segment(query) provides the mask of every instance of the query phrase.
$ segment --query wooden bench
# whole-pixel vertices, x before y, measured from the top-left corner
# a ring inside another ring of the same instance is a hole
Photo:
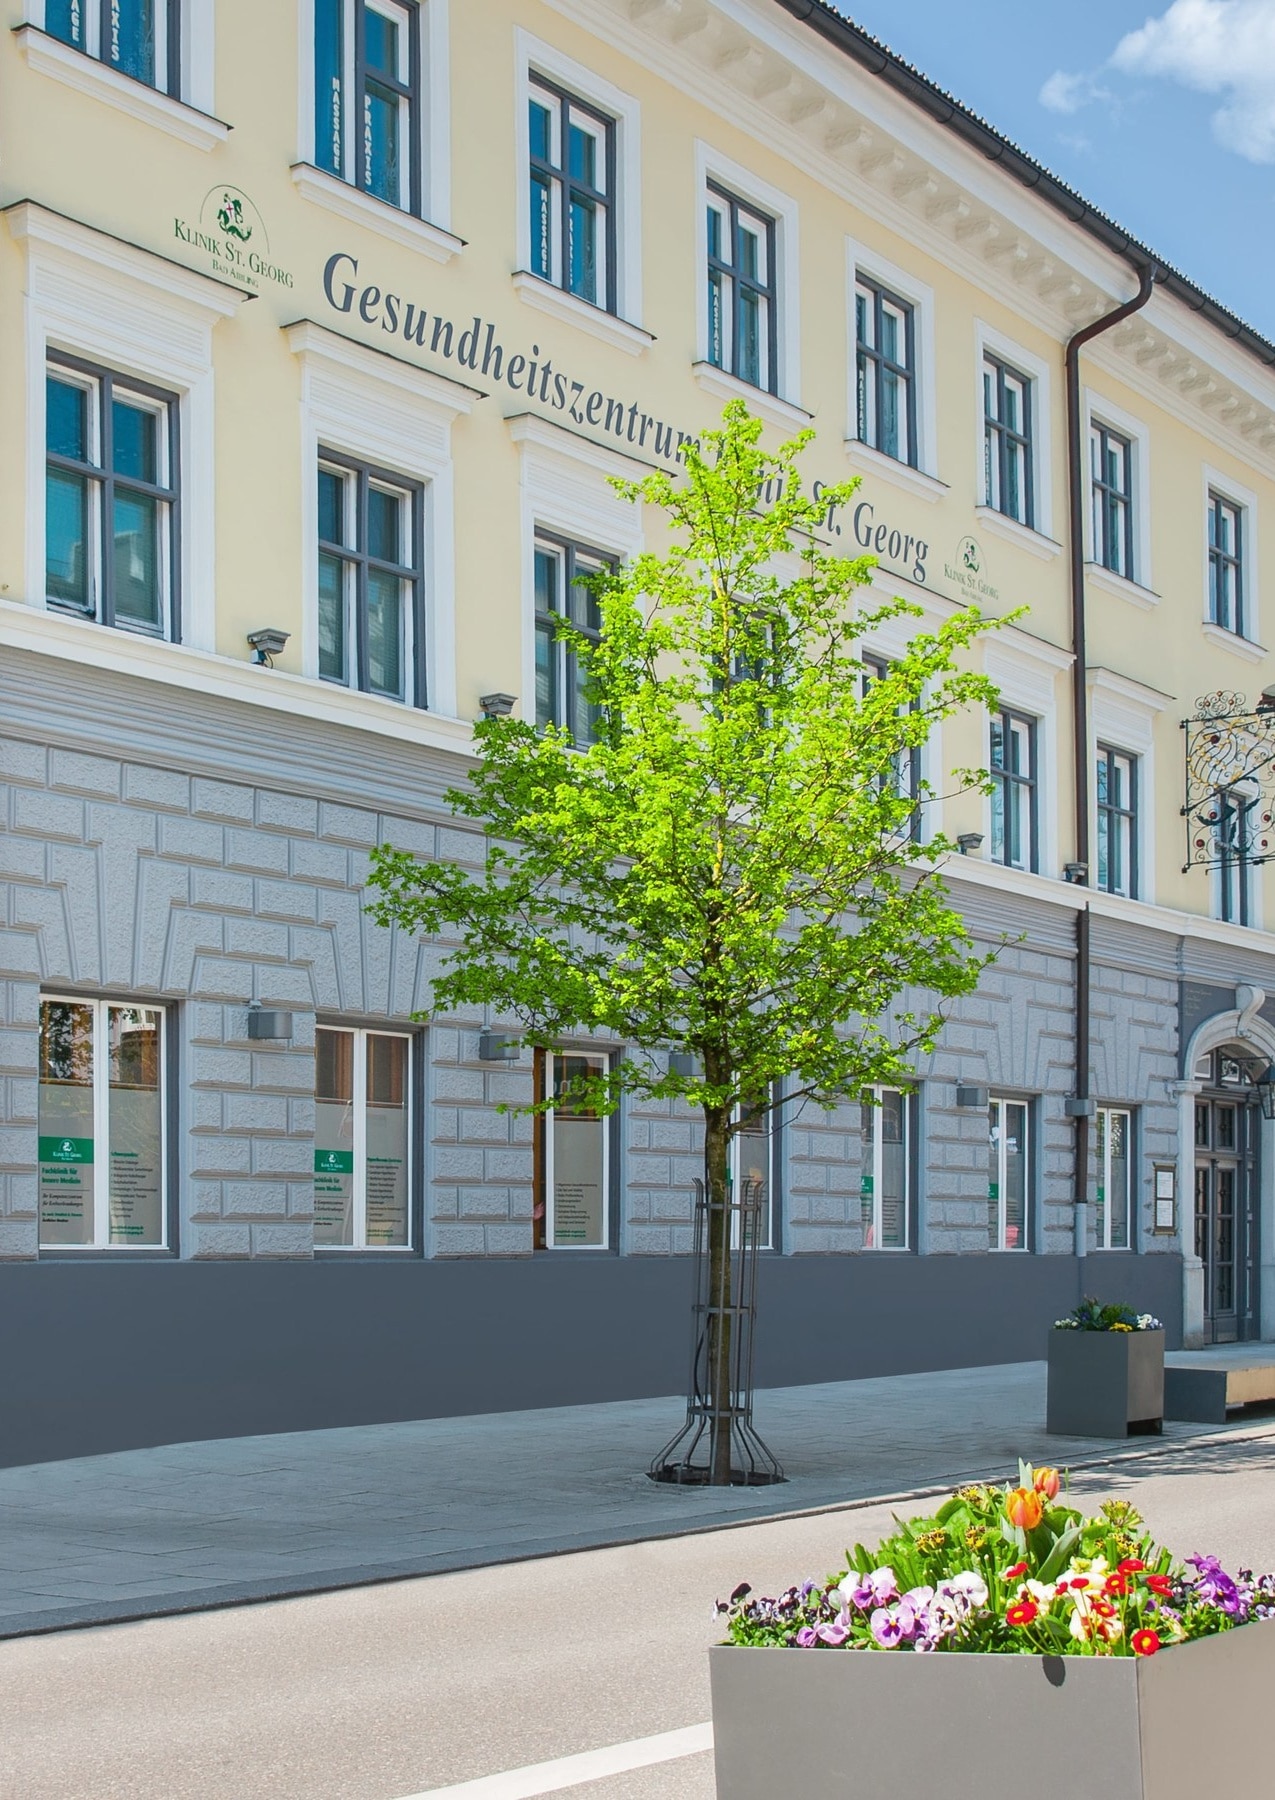
[[[1229,1410],[1253,1404],[1275,1403],[1275,1360],[1269,1363],[1228,1363],[1179,1365],[1165,1363],[1164,1415],[1166,1419],[1225,1424]]]

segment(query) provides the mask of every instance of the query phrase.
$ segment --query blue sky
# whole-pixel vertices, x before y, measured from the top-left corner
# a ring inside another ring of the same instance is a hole
[[[1266,336],[1275,339],[1275,0],[965,0],[836,0],[842,11],[955,95]]]

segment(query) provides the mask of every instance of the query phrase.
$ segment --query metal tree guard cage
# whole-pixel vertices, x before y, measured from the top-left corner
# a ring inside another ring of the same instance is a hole
[[[678,1485],[708,1485],[712,1478],[712,1446],[720,1429],[729,1429],[731,1485],[768,1485],[785,1480],[782,1468],[753,1427],[753,1330],[756,1313],[757,1260],[766,1188],[762,1181],[743,1182],[737,1195],[731,1186],[722,1200],[709,1201],[702,1180],[695,1180],[695,1237],[691,1367],[685,1424],[653,1460],[647,1472],[651,1480]],[[713,1395],[711,1347],[722,1330],[728,1332],[730,1377],[728,1405],[719,1409]],[[731,1245],[730,1257],[719,1267],[715,1293],[710,1247],[715,1238],[712,1227],[724,1212],[718,1241]]]

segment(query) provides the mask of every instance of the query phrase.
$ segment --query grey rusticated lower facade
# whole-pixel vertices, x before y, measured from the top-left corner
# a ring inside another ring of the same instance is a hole
[[[530,1058],[511,1068],[478,1061],[479,1019],[432,1019],[422,1028],[416,1133],[414,1254],[314,1255],[315,1022],[401,1025],[427,1009],[439,949],[381,931],[364,914],[361,890],[370,845],[387,839],[422,855],[461,856],[474,843],[451,825],[440,796],[457,769],[447,754],[12,651],[0,666],[0,1100],[0,1355],[23,1374],[0,1403],[0,1462],[171,1439],[670,1391],[683,1381],[694,1123],[671,1107],[633,1106],[614,1130],[619,1253],[532,1253],[533,1161],[531,1121],[494,1108],[531,1095]],[[1046,1323],[1085,1289],[1128,1298],[1163,1315],[1172,1344],[1194,1328],[1187,1189],[1176,1234],[1154,1234],[1150,1171],[1190,1154],[1186,1041],[1237,1015],[1236,983],[1261,989],[1267,962],[1115,919],[1094,924],[1093,1093],[1137,1110],[1135,1252],[1074,1257],[1071,1178],[1074,909],[961,880],[953,888],[980,938],[1011,937],[975,996],[958,1005],[922,1077],[914,1146],[913,1254],[863,1252],[858,1107],[786,1120],[779,1159],[780,1253],[765,1259],[759,1379],[792,1382],[1041,1355]],[[37,1202],[37,1056],[41,993],[163,1002],[169,1018],[171,1251],[41,1254]],[[1034,1121],[1028,1254],[988,1254],[988,1116],[955,1102],[958,1081],[1030,1099]],[[290,1042],[249,1041],[248,1003],[292,1011]]]

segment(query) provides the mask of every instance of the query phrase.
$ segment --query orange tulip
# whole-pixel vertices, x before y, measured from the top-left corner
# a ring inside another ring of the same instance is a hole
[[[1026,1531],[1034,1530],[1042,1521],[1044,1507],[1040,1494],[1033,1489],[1018,1487],[1008,1495],[1005,1505],[1005,1513],[1010,1524]]]
[[[1061,1487],[1061,1478],[1058,1469],[1046,1467],[1034,1470],[1033,1484],[1034,1490],[1049,1500],[1056,1499]]]

